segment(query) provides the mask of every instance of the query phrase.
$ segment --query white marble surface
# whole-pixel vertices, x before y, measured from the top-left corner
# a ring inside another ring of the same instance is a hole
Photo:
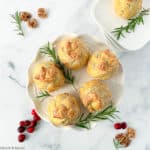
[[[16,146],[20,146],[27,150],[106,150],[114,150],[112,139],[116,132],[113,128],[111,123],[106,121],[100,123],[90,131],[84,130],[80,131],[59,129],[45,122],[41,122],[36,132],[28,137],[28,140],[21,144],[17,140],[17,133],[16,129],[18,125],[18,120],[26,119],[31,117],[30,112],[32,105],[26,89],[27,81],[27,70],[39,47],[44,43],[63,33],[69,32],[82,33],[87,33],[97,37],[104,42],[104,38],[90,16],[90,8],[93,1],[89,0],[82,0],[80,1],[72,0],[12,0],[0,0],[0,16],[1,20],[0,27],[0,87],[1,94],[0,103],[0,147]],[[150,122],[149,118],[150,114],[150,66],[150,43],[139,51],[135,52],[127,53],[120,58],[123,65],[126,76],[125,79],[125,88],[124,95],[121,102],[118,107],[122,119],[128,122],[130,126],[136,128],[137,132],[137,137],[127,150],[150,150]],[[25,38],[20,37],[13,31],[14,27],[10,22],[9,14],[15,12],[15,10],[29,10],[35,14],[35,10],[39,7],[45,7],[49,8],[49,18],[43,21],[39,19],[41,25],[36,30],[31,30],[24,26],[25,34]],[[11,66],[10,63],[14,63],[14,70]],[[11,77],[17,80],[17,82],[9,78]]]

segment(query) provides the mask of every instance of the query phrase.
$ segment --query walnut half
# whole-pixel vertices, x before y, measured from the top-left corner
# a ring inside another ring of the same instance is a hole
[[[127,131],[127,136],[130,138],[135,138],[136,134],[136,133],[135,129],[131,128],[128,128]]]
[[[28,26],[32,28],[36,28],[38,25],[38,23],[36,19],[34,18],[30,18],[32,19],[29,19],[27,23],[28,23]]]
[[[22,11],[21,13],[20,11],[20,19],[23,21],[27,21],[31,18],[31,14],[30,13],[26,11]]]
[[[47,18],[48,15],[46,9],[44,8],[39,8],[37,11],[38,16],[41,18]]]
[[[125,147],[128,147],[130,144],[133,138],[135,138],[136,134],[136,133],[135,129],[131,128],[128,128],[126,132],[124,133],[120,133],[115,136],[115,138],[119,143],[121,145]]]
[[[119,133],[121,134],[117,134],[115,138],[119,143],[125,147],[128,147],[130,145],[131,141],[129,137],[125,134],[123,133]]]

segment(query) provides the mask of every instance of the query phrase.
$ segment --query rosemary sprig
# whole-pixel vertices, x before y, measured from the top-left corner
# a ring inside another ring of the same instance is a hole
[[[46,91],[41,91],[38,96],[35,97],[37,98],[41,98],[46,97],[51,95]]]
[[[60,63],[60,67],[66,79],[66,82],[72,84],[74,84],[74,78],[72,74],[72,71],[71,70],[66,68],[62,63]]]
[[[120,118],[115,114],[119,112],[120,111],[117,111],[116,107],[111,104],[111,105],[107,107],[102,111],[100,112],[90,113],[85,116],[83,113],[77,122],[76,122],[75,126],[77,126],[83,128],[90,129],[91,127],[91,122],[93,122],[101,120],[108,120],[112,121],[112,119],[115,119]]]
[[[59,58],[56,53],[56,51],[50,43],[48,41],[48,44],[44,47],[40,48],[41,52],[42,53],[47,55],[52,58],[53,62],[61,69],[65,77],[67,82],[71,84],[75,83],[74,82],[74,78],[70,69],[68,69],[60,62]]]
[[[17,34],[23,36],[24,36],[24,34],[21,24],[20,14],[19,16],[20,13],[17,11],[16,10],[15,14],[12,14],[10,15],[13,20],[14,21],[10,22],[16,24],[16,28],[15,31],[17,31]]]
[[[53,59],[54,63],[59,64],[60,62],[57,55],[55,50],[49,42],[47,42],[49,43],[45,46],[39,49],[42,51],[40,52],[49,56]]]
[[[127,33],[134,32],[136,27],[137,26],[141,24],[144,24],[144,21],[143,16],[149,15],[150,9],[144,9],[138,14],[139,15],[133,18],[129,19],[128,20],[128,24],[124,26],[120,26],[120,27],[114,29],[112,32],[118,41],[121,37],[125,37],[124,33],[126,32]]]
[[[113,142],[116,150],[120,150],[118,149],[123,148],[125,147],[119,143],[121,142],[117,141],[119,140],[113,139]]]

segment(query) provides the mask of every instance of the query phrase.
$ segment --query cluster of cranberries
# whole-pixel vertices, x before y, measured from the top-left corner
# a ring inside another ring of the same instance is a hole
[[[35,109],[32,109],[31,114],[33,115],[33,119],[31,120],[27,120],[21,121],[20,120],[19,125],[18,129],[17,129],[20,134],[18,136],[18,140],[19,142],[23,142],[25,140],[26,136],[24,133],[26,131],[29,133],[33,133],[37,124],[41,119],[36,112]]]
[[[118,130],[121,129],[126,129],[127,127],[127,123],[125,122],[121,122],[123,123],[116,123],[114,124],[114,128]]]

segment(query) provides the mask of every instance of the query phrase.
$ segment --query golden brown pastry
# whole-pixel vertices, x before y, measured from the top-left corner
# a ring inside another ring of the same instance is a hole
[[[87,70],[88,74],[92,76],[93,77],[99,78],[99,79],[103,80],[111,78],[114,74],[118,72],[120,65],[120,64],[116,56],[109,50],[101,50],[94,52],[90,59],[88,63]]]
[[[37,64],[35,66],[33,72],[33,80],[36,86],[41,90],[43,90],[49,92],[53,91],[59,88],[64,85],[64,83],[65,79],[63,74],[56,66],[53,62],[43,62],[45,63]]]
[[[71,69],[75,69],[73,70],[79,69],[86,65],[89,57],[89,51],[85,44],[79,39],[77,38],[68,38],[70,39],[66,39],[62,40],[58,46],[58,55],[61,62],[67,67]]]
[[[101,80],[96,79],[85,83],[80,89],[80,97],[83,104],[87,109],[90,112],[100,111],[104,109],[106,107],[111,103],[111,93],[105,84],[100,81]]]
[[[52,100],[49,102],[48,107],[49,120],[55,125],[58,126],[64,126],[73,124],[79,116],[80,114],[80,108],[78,102],[75,97],[68,93],[64,93],[62,94],[61,94],[57,96]]]
[[[136,15],[141,9],[142,7],[142,0],[115,0],[115,5],[114,3],[115,7],[115,10],[116,14],[122,17],[122,18],[129,19]]]

